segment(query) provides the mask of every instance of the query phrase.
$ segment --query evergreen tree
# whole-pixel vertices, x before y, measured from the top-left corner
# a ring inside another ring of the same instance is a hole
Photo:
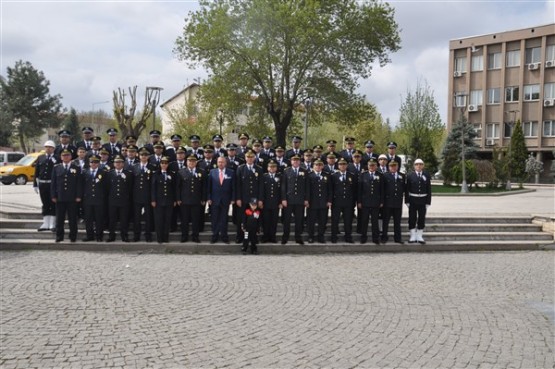
[[[76,110],[72,107],[68,116],[67,114],[63,122],[63,128],[70,131],[72,135],[74,143],[79,142],[82,138],[80,125]]]
[[[2,109],[5,110],[2,115],[2,121],[12,122],[14,127],[14,131],[18,138],[22,151],[27,151],[25,142],[29,139],[37,137],[41,135],[46,127],[57,127],[60,122],[60,113],[62,108],[60,95],[51,96],[49,88],[50,83],[45,77],[42,71],[36,70],[30,62],[24,62],[20,60],[16,62],[15,67],[7,67],[7,79],[0,78],[0,95],[2,98]]]
[[[509,157],[510,178],[515,178],[519,183],[522,188],[522,183],[525,179],[527,175],[526,170],[526,161],[528,158],[528,153],[525,142],[524,135],[520,120],[518,120],[512,134],[508,153]]]
[[[455,180],[453,169],[456,165],[461,165],[462,153],[462,134],[464,134],[465,160],[466,160],[475,158],[478,147],[474,140],[477,135],[471,124],[469,124],[465,116],[462,115],[450,131],[442,151],[442,158],[443,160],[441,168],[442,174],[444,178],[444,183],[448,184]]]

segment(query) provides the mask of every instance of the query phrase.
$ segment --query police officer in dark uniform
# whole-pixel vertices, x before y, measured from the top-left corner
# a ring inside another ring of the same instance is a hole
[[[343,158],[349,163],[353,162],[352,161],[352,157],[354,153],[355,149],[354,144],[355,146],[355,139],[352,137],[346,137],[345,140],[346,148],[340,151],[339,155]]]
[[[156,167],[149,163],[150,152],[144,147],[139,150],[139,163],[135,164],[131,171],[133,175],[133,222],[133,232],[134,234],[133,241],[136,242],[140,241],[141,230],[142,228],[146,242],[152,242],[151,232],[153,228],[154,217],[151,205],[151,179],[156,169]],[[142,224],[141,219],[144,219],[144,226],[141,227]]]
[[[68,217],[69,230],[69,237],[71,242],[75,242],[77,237],[77,205],[81,200],[82,196],[81,171],[79,166],[71,163],[72,153],[67,149],[60,152],[62,162],[56,165],[52,173],[51,192],[52,200],[56,205],[56,243],[64,240],[64,225],[66,213]]]
[[[179,172],[179,171],[187,166],[186,155],[187,157],[187,150],[182,146],[179,147],[174,149],[171,148],[166,151],[175,151],[174,154],[174,158],[173,162],[170,155],[168,155],[170,162],[168,170],[173,173],[175,174]]]
[[[406,176],[406,182],[405,201],[409,209],[409,217],[408,222],[410,234],[410,238],[409,243],[413,243],[417,242],[421,244],[425,244],[423,237],[423,232],[425,227],[425,223],[427,207],[431,205],[431,181],[430,174],[424,170],[424,163],[422,159],[416,159],[414,163],[414,171]]]
[[[274,160],[277,164],[277,168],[279,173],[283,173],[283,172],[286,168],[290,166],[290,164],[289,160],[285,158],[285,151],[283,147],[278,145],[275,149],[275,155]]]
[[[268,173],[263,174],[261,182],[259,202],[258,206],[262,209],[262,223],[263,233],[262,242],[271,242],[276,243],[277,226],[279,218],[279,212],[282,206],[281,199],[281,185],[282,176],[278,171],[278,166],[275,160],[270,160],[268,164]]]
[[[191,155],[193,155],[197,157],[198,161],[202,160],[204,157],[204,152],[202,148],[200,146],[200,141],[201,139],[199,135],[191,135],[189,138],[191,146],[189,150],[187,151],[186,156],[187,158]]]
[[[86,232],[86,236],[82,242],[86,242],[95,240],[99,242],[103,241],[103,237],[105,218],[105,206],[108,188],[108,181],[107,177],[103,171],[99,169],[99,165],[100,159],[95,156],[90,156],[90,167],[86,169],[82,172],[83,198],[83,206]]]
[[[260,183],[264,172],[262,168],[255,164],[255,156],[254,152],[250,151],[245,154],[246,163],[239,166],[236,171],[235,180],[235,191],[236,197],[235,206],[237,206],[237,230],[236,243],[242,243],[244,238],[244,234],[241,227],[243,223],[246,209],[249,208],[249,201],[253,198],[260,199]]]
[[[87,159],[94,155],[95,156],[99,158],[100,158],[100,151],[102,148],[101,142],[101,138],[97,136],[93,136],[91,139],[91,148],[87,151],[86,156]]]
[[[364,167],[362,163],[362,152],[359,150],[354,150],[352,154],[352,160],[348,165],[348,166],[347,170],[352,173],[358,178],[362,172],[366,170],[369,167]]]
[[[102,148],[100,151],[100,159],[99,168],[102,170],[109,171],[114,168],[113,167],[113,163],[110,159],[110,155],[108,151],[106,149]]]
[[[206,202],[206,182],[207,178],[206,173],[201,169],[197,169],[197,157],[191,154],[187,159],[187,166],[179,170],[176,176],[177,182],[177,193],[176,200],[181,212],[181,242],[188,242],[189,238],[189,223],[192,223],[192,229],[191,238],[193,242],[200,243],[199,232],[200,234],[200,221],[204,222],[204,218],[201,218],[199,215],[204,209]]]
[[[384,195],[383,220],[383,228],[381,238],[381,243],[386,243],[388,240],[388,233],[390,218],[393,217],[394,225],[394,240],[396,243],[403,244],[401,233],[401,221],[403,201],[405,193],[405,176],[401,173],[398,172],[398,163],[394,160],[388,163],[389,171],[383,175],[384,183]]]
[[[86,156],[86,151],[85,147],[81,146],[77,148],[77,158],[76,158],[71,162],[80,167],[82,171],[87,168],[88,168],[89,164],[89,160]]]
[[[117,136],[118,132],[119,131],[115,128],[110,128],[105,132],[107,133],[109,137],[109,141],[102,146],[107,151],[110,153],[110,159],[112,160],[116,157],[114,156],[121,154],[122,146],[122,144],[118,142]]]
[[[264,159],[265,164],[263,168],[265,169],[268,161],[271,159],[275,159],[276,153],[275,155],[275,151],[272,147],[273,142],[271,137],[269,136],[264,136],[262,140],[263,147],[262,148],[259,157],[265,158]]]
[[[250,138],[248,134],[246,133],[241,133],[239,136],[239,144],[237,150],[237,155],[244,158],[244,154],[251,149],[248,145],[248,141]]]
[[[300,157],[303,157],[304,152],[305,151],[301,149],[301,145],[302,139],[300,136],[293,136],[292,139],[292,148],[286,151],[285,156],[285,158],[289,161],[292,156],[297,155]]]
[[[340,156],[338,152],[336,152],[336,148],[337,142],[336,140],[331,139],[326,141],[327,147],[327,151],[322,154],[321,156],[321,160],[325,162],[328,157],[329,154],[333,154],[338,160],[340,157]]]
[[[373,159],[368,160],[368,171],[363,172],[358,179],[358,198],[357,203],[360,216],[358,220],[360,222],[361,244],[367,243],[368,237],[368,231],[369,219],[371,222],[372,241],[376,244],[380,244],[380,237],[378,219],[380,210],[383,206],[384,202],[384,184],[383,175],[377,171],[377,162]]]
[[[261,154],[262,148],[262,141],[258,139],[254,139],[252,142],[252,150],[255,154],[256,156],[255,163],[261,167],[265,167],[266,163],[264,158]]]
[[[150,157],[149,160],[150,164],[156,167],[157,170],[160,166],[160,163],[163,156],[164,150],[164,145],[160,142],[153,144],[153,153]],[[145,147],[146,149],[146,144]]]
[[[173,210],[177,203],[175,194],[176,190],[176,175],[174,175],[168,170],[169,164],[169,157],[163,157],[160,162],[160,167],[154,174],[151,180],[151,204],[154,209],[154,213],[156,220],[155,224],[157,239],[157,243],[165,243],[169,242],[169,237],[171,217]]]
[[[116,237],[115,235],[116,225],[119,219],[120,226],[121,238],[123,242],[129,242],[128,236],[130,203],[130,198],[133,187],[133,176],[132,172],[124,170],[124,159],[121,155],[117,155],[114,159],[114,169],[107,174],[109,182],[108,208],[109,218],[108,228],[109,230],[109,237],[107,242],[114,242]]]
[[[337,158],[335,154],[331,153],[329,154],[328,154],[325,160],[326,165],[325,163],[323,170],[325,172],[331,175],[337,171]]]
[[[90,127],[83,127],[81,131],[82,131],[83,136],[83,140],[76,143],[75,145],[77,148],[82,147],[84,147],[87,152],[91,150],[92,148],[92,141],[94,130]]]
[[[319,243],[325,243],[325,239],[324,236],[328,219],[328,211],[332,204],[332,189],[330,175],[322,171],[324,163],[318,158],[314,163],[314,169],[308,176],[309,189],[308,226],[308,243],[314,243],[315,225],[318,222],[318,228],[317,239]]]
[[[388,153],[386,155],[389,164],[392,160],[393,161],[397,162],[398,166],[398,171],[401,171],[402,161],[400,157],[396,154],[397,144],[396,142],[392,141],[390,143],[389,141],[387,145],[388,149]]]
[[[380,154],[378,158],[378,166],[377,170],[383,174],[388,173],[389,171],[388,167],[388,163],[387,156],[384,154]]]
[[[298,244],[304,244],[302,237],[304,221],[304,213],[305,209],[308,205],[308,172],[304,169],[300,167],[301,158],[297,154],[291,158],[291,166],[285,170],[282,176],[282,185],[281,189],[282,195],[283,216],[284,228],[281,244],[286,244],[289,238],[291,222],[291,217],[294,216],[295,220],[295,239]]]
[[[307,170],[309,173],[313,171],[314,159],[313,151],[310,149],[306,149],[303,153],[303,161],[300,166]]]
[[[343,217],[345,236],[345,242],[349,243],[353,243],[352,234],[353,210],[357,197],[357,182],[355,176],[347,171],[347,161],[342,157],[338,163],[339,170],[331,175],[332,189],[332,230],[331,239],[332,243],[338,243],[339,223],[341,216]]]
[[[240,165],[245,163],[245,159],[237,155],[237,145],[234,143],[229,143],[226,147],[228,155],[226,158],[227,160],[227,168],[231,169],[235,171],[237,170],[237,169]]]
[[[368,162],[370,159],[374,159],[377,163],[379,155],[378,154],[374,152],[374,148],[375,144],[373,140],[369,140],[365,142],[365,150],[362,156],[362,159],[361,164],[362,164],[364,168],[368,168]]]
[[[227,156],[227,152],[226,151],[222,146],[223,141],[223,137],[221,135],[217,134],[215,135],[214,135],[212,139],[214,148],[214,157],[217,161],[217,158],[222,156],[223,157]]]
[[[150,155],[154,154],[154,146],[157,144],[162,144],[162,147],[164,147],[160,140],[161,131],[157,130],[151,130],[149,133],[151,141],[151,142],[143,146],[152,154]]]
[[[136,164],[140,161],[138,157],[137,156],[138,151],[138,147],[134,145],[128,145],[127,148],[127,156],[125,159],[124,165],[124,169],[127,170],[132,171],[132,170]]]
[[[171,137],[171,141],[172,145],[165,150],[165,154],[169,159],[170,163],[171,163],[177,160],[177,149],[181,147],[182,137],[181,135],[177,134],[173,134]]]
[[[61,153],[64,149],[70,151],[72,160],[77,157],[77,152],[76,147],[71,144],[70,143],[71,131],[63,129],[58,132],[60,144],[56,146],[54,154],[57,160],[61,162]]]
[[[56,212],[55,205],[52,201],[51,190],[52,175],[54,167],[58,162],[54,155],[55,145],[53,141],[49,140],[44,143],[45,150],[45,154],[39,156],[36,161],[34,179],[33,185],[35,192],[40,194],[42,205],[43,224],[38,229],[38,231],[54,230],[56,225],[56,219],[55,221]]]
[[[214,159],[214,149],[213,145],[208,144],[203,147],[204,153],[203,152],[204,156],[203,159],[197,162],[197,166],[208,174],[210,170],[217,168],[217,162],[215,157]]]

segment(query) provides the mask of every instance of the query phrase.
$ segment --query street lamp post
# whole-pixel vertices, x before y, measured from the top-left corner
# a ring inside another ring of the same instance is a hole
[[[224,114],[222,109],[218,109],[218,115],[219,129],[219,133],[221,137],[222,135],[222,130],[223,124]]]
[[[310,97],[307,97],[304,102],[305,107],[305,111],[304,130],[304,145],[305,150],[309,147],[308,144],[308,121],[309,109],[311,102]]]
[[[95,119],[95,106],[98,105],[109,103],[111,101],[103,101],[99,102],[96,102],[92,103],[91,122],[91,127],[96,130],[94,131],[97,132],[99,131],[98,127],[94,127]]]
[[[164,89],[160,87],[147,86],[149,87],[146,87],[147,101],[151,103],[152,105],[153,120],[152,123],[152,130],[155,130],[156,108],[160,99],[160,92]]]

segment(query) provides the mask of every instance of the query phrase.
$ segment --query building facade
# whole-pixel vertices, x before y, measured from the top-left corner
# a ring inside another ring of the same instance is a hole
[[[448,130],[464,114],[477,133],[476,139],[481,157],[490,158],[494,147],[505,147],[509,145],[514,125],[520,119],[523,129],[528,151],[534,153],[537,159],[544,162],[544,178],[551,176],[550,169],[555,148],[555,23],[536,27],[451,40],[449,45],[450,51],[448,115]]]

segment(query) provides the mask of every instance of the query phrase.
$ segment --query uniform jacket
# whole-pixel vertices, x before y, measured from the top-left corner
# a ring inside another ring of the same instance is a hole
[[[191,155],[195,155],[199,161],[203,159],[204,157],[204,150],[200,147],[196,149],[197,150],[191,148],[187,151],[186,156],[187,157]]]
[[[79,166],[72,164],[70,164],[69,170],[66,170],[63,163],[60,163],[55,166],[52,173],[51,192],[51,197],[57,199],[57,201],[66,202],[72,202],[82,197],[81,170]]]
[[[430,175],[427,171],[423,171],[421,176],[419,177],[416,172],[412,172],[406,176],[405,198],[405,202],[413,204],[427,205],[431,205],[431,179]],[[421,195],[419,196],[411,196],[413,195]],[[420,196],[425,195],[427,196]]]
[[[146,164],[144,172],[141,165],[142,164],[138,163],[130,170],[133,175],[133,202],[139,204],[150,204],[151,200],[151,180],[153,175],[156,170],[156,167],[150,164]]]
[[[232,158],[228,156],[227,158],[226,156],[227,162],[227,168],[231,169],[235,171],[236,171],[238,167],[242,164],[245,164],[245,160],[237,155]]]
[[[110,154],[110,158],[112,159],[117,155],[121,154],[121,152],[122,144],[118,142],[114,143],[114,146],[112,146],[112,143],[108,142],[104,144],[101,147],[107,150]]]
[[[135,158],[132,160],[131,160],[128,158],[126,158],[124,164],[124,169],[127,170],[132,171],[135,165],[139,163],[141,159]]]
[[[304,150],[300,149],[294,150],[296,149],[290,149],[285,152],[285,158],[289,160],[290,160],[291,157],[295,155],[299,155],[302,158],[304,154]],[[296,151],[298,152],[295,152]]]
[[[44,154],[39,156],[36,162],[34,180],[34,188],[39,186],[38,180],[52,181],[52,174],[54,167],[60,161],[52,154],[49,160],[47,156],[48,155]]]
[[[395,208],[402,208],[403,204],[403,200],[405,191],[405,178],[404,174],[397,172],[397,179],[395,179],[394,174],[388,172],[383,175],[384,181],[384,192],[385,198],[384,203],[384,207]]]
[[[83,198],[83,202],[85,206],[99,206],[105,204],[108,191],[108,181],[107,176],[105,172],[97,168],[94,178],[92,176],[92,171],[89,167],[82,172]]]
[[[194,174],[187,168],[182,168],[176,175],[177,184],[176,197],[176,201],[180,201],[186,205],[201,205],[201,202],[206,201],[206,183],[207,179],[206,172],[197,168],[194,169]]]
[[[281,194],[282,175],[276,172],[273,179],[271,173],[264,173],[260,185],[260,195],[259,199],[264,203],[264,209],[278,209],[282,199]]]
[[[236,193],[237,199],[242,201],[246,205],[251,198],[256,198],[257,200],[260,196],[260,182],[263,174],[263,170],[260,166],[256,165],[252,165],[252,170],[249,169],[247,164],[243,164],[237,168],[235,175],[236,181]]]
[[[179,170],[180,170],[187,167],[187,161],[186,159],[181,162],[177,161],[178,160],[169,162],[168,170],[173,173],[175,174],[179,172]],[[181,168],[180,166],[181,163]]]
[[[376,171],[372,174],[368,171],[361,174],[358,179],[358,198],[357,202],[361,204],[364,207],[378,207],[384,204],[385,197],[384,188],[384,179],[382,173]]]
[[[308,201],[308,172],[304,169],[300,167],[298,169],[300,174],[296,175],[293,166],[286,169],[282,175],[282,183],[281,192],[282,200],[287,200],[288,205],[304,205],[304,201]]]
[[[154,171],[151,181],[151,201],[155,201],[157,206],[173,206],[176,200],[176,174],[172,173],[168,170],[165,174],[160,170]]]
[[[357,168],[357,164],[356,164],[353,162],[352,162],[348,164],[347,171],[351,172],[351,173],[355,174],[355,176],[359,177],[361,173],[367,169],[367,167],[364,167],[361,162],[359,163],[358,164],[358,170]]]
[[[55,147],[55,149],[54,154],[59,163],[60,161],[61,163],[61,157],[60,155],[61,153],[64,149],[62,145],[60,144]],[[70,151],[72,154],[72,160],[76,158],[77,156],[77,148],[74,146],[70,144],[68,144],[67,146],[66,144],[66,149]]]
[[[357,199],[357,179],[355,175],[347,171],[345,173],[345,178],[346,179],[342,180],[342,173],[338,171],[331,175],[332,188],[333,194],[333,206],[345,207],[354,206]]]
[[[377,163],[379,155],[377,153],[373,152],[372,153],[364,152],[362,156],[362,158],[361,162],[364,166],[364,168],[367,168],[368,161],[371,159],[374,159]]]
[[[108,198],[108,206],[118,206],[116,207],[128,206],[130,205],[130,201],[133,185],[133,174],[129,171],[123,170],[120,176],[117,175],[117,171],[113,169],[106,174],[108,178],[109,193]]]
[[[216,159],[212,159],[209,161],[206,160],[206,159],[202,159],[204,160],[198,161],[197,166],[200,170],[201,169],[207,173],[209,173],[212,169],[216,169],[217,167],[217,161]]]
[[[79,158],[75,158],[77,159],[72,160],[72,163],[80,167],[82,171],[83,170],[86,169],[89,167],[89,163],[88,158],[83,159],[82,163],[81,160]]]
[[[308,174],[309,190],[309,199],[308,199],[310,208],[317,209],[322,209],[327,208],[327,203],[332,203],[332,189],[331,176],[325,172],[321,172],[319,177],[314,171]]]

